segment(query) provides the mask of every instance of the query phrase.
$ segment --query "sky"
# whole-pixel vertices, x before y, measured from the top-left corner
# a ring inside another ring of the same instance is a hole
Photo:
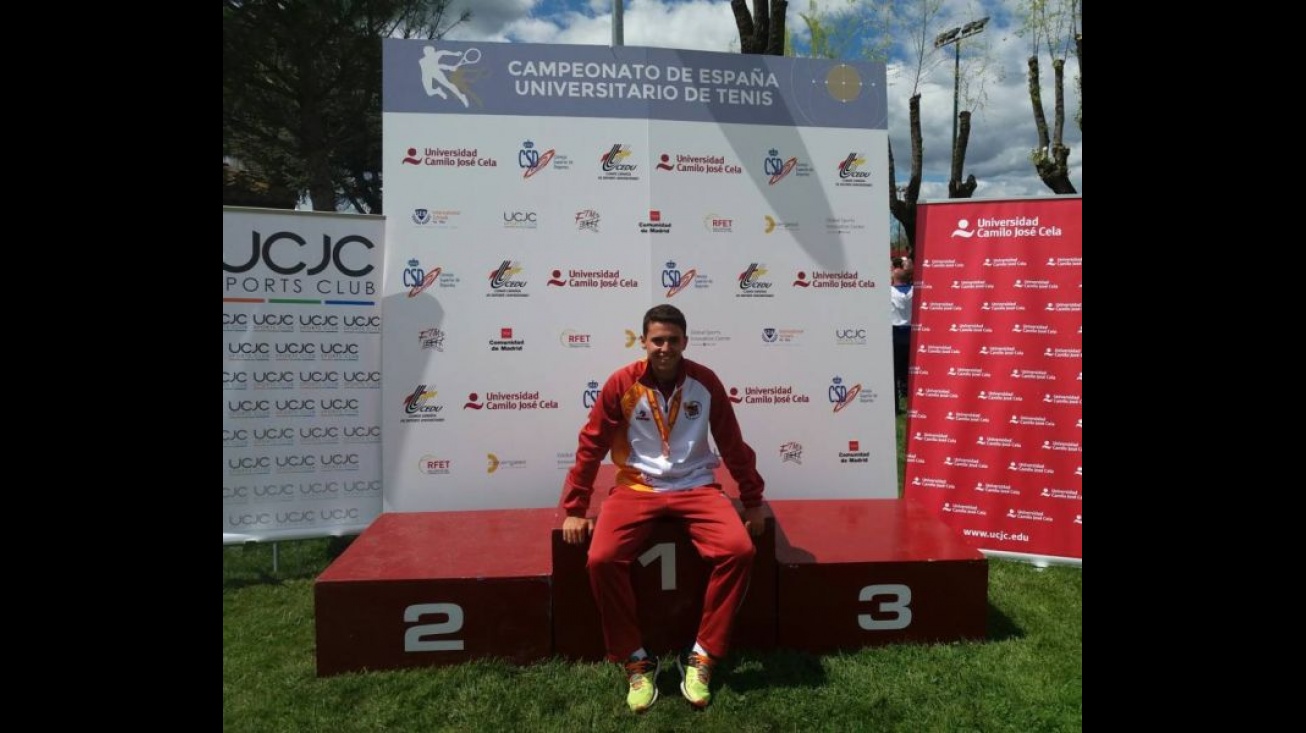
[[[974,174],[978,182],[975,199],[1052,195],[1036,174],[1029,157],[1038,140],[1026,80],[1026,60],[1031,52],[1030,40],[1017,34],[1020,3],[1016,0],[943,0],[940,15],[928,26],[926,37],[932,40],[939,32],[988,16],[983,32],[962,42],[962,108],[974,111],[964,174]],[[612,45],[612,0],[452,0],[457,7],[470,7],[473,17],[446,35],[449,40],[602,45]],[[738,52],[738,33],[728,0],[623,0],[624,45],[708,51]],[[954,46],[934,50],[929,40],[920,84],[924,154],[922,200],[946,198],[952,130]],[[908,102],[917,72],[903,33],[888,35],[896,44],[888,59],[889,134],[895,157],[898,186],[906,185],[911,150],[908,123]],[[1065,142],[1071,149],[1071,181],[1082,194],[1082,137],[1072,118],[1079,101],[1073,84],[1077,69],[1072,53],[1066,63],[1066,115]],[[856,0],[818,0],[814,4],[824,23],[848,25],[848,8],[872,8],[873,3]],[[787,23],[796,47],[805,48],[809,39],[800,13],[811,13],[811,0],[790,0]],[[1043,98],[1049,125],[1053,124],[1051,61],[1041,55]],[[983,100],[973,106],[967,103],[982,90]],[[971,53],[982,54],[984,61],[970,59]],[[989,72],[977,76],[981,62]],[[851,49],[847,59],[859,59]]]

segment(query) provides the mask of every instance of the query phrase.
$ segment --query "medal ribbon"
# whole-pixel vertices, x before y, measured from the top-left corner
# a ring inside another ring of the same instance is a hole
[[[653,416],[661,438],[663,458],[670,459],[670,447],[669,438],[679,413],[682,395],[681,389],[677,387],[671,400],[668,415],[663,414],[660,391],[646,386],[644,388],[646,397],[653,409]]]

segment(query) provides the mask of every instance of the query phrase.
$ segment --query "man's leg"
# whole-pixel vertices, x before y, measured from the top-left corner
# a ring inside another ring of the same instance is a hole
[[[603,503],[592,535],[587,564],[592,591],[600,613],[607,656],[610,661],[621,663],[642,646],[642,642],[630,572],[630,562],[645,542],[652,528],[652,522],[661,511],[660,495],[649,492],[640,492],[618,485]]]
[[[746,594],[756,549],[733,504],[721,491],[710,486],[683,492],[669,492],[674,515],[684,519],[691,538],[698,552],[711,567],[699,628],[697,641],[712,657],[721,658],[728,653],[734,618]]]

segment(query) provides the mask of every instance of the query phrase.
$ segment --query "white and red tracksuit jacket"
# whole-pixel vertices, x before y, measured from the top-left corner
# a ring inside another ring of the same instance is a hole
[[[637,361],[611,374],[580,433],[576,461],[566,477],[563,504],[567,516],[586,516],[598,468],[609,449],[617,469],[616,483],[642,491],[671,491],[688,489],[716,483],[714,471],[723,461],[737,483],[742,504],[747,508],[761,505],[765,482],[756,469],[755,453],[744,440],[730,400],[718,377],[707,367],[683,358],[677,385],[670,399],[661,394],[646,360]],[[669,431],[669,453],[664,455],[663,429]],[[713,454],[708,441],[709,430],[722,459]]]

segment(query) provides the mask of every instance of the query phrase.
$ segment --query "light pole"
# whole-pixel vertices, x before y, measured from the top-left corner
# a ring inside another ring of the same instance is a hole
[[[959,102],[959,75],[960,43],[962,39],[977,35],[982,32],[990,17],[985,17],[979,20],[969,22],[961,26],[950,29],[938,35],[934,41],[934,48],[937,49],[950,44],[954,45],[955,52],[954,63],[954,107],[952,119],[952,156],[955,161],[958,132]]]

